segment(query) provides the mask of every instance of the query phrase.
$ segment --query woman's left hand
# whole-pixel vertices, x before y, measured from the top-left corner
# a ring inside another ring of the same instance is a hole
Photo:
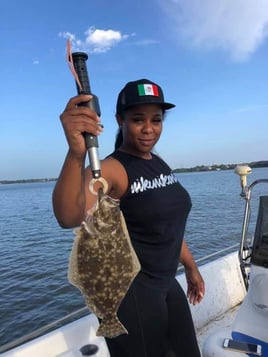
[[[202,298],[204,297],[205,291],[205,284],[203,279],[197,267],[195,267],[191,269],[185,267],[185,273],[187,284],[187,299],[188,297],[190,303],[194,305],[201,302]]]

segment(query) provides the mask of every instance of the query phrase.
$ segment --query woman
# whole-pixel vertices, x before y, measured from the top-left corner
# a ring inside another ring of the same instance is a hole
[[[176,280],[175,276],[179,261],[184,265],[188,286],[187,295],[191,304],[200,303],[205,291],[204,282],[183,237],[187,218],[191,207],[191,201],[188,193],[179,183],[169,167],[163,160],[152,152],[161,135],[165,111],[176,106],[165,101],[161,87],[146,79],[127,83],[119,94],[116,109],[116,117],[119,127],[115,151],[101,162],[102,177],[108,182],[108,194],[112,197],[120,200],[120,207],[124,215],[133,246],[141,264],[141,270],[132,284],[118,311],[119,319],[130,332],[113,339],[106,339],[111,357],[163,357],[172,352],[172,356],[195,357],[200,356],[191,315],[186,296]],[[61,116],[62,123],[69,146],[67,155],[53,194],[53,200],[55,216],[62,227],[69,228],[80,225],[87,211],[94,205],[96,198],[88,189],[92,175],[89,167],[85,169],[86,148],[82,132],[98,135],[102,132],[97,114],[87,107],[76,106],[80,103],[89,101],[91,97],[87,95],[80,95],[70,100]]]

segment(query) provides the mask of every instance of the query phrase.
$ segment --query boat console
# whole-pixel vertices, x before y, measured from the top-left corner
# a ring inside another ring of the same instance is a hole
[[[268,196],[260,196],[258,216],[257,221],[252,252],[251,264],[254,265],[266,268],[268,268]]]

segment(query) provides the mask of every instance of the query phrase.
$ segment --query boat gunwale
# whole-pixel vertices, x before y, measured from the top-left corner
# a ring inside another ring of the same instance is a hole
[[[30,333],[16,339],[1,346],[0,347],[0,353],[3,353],[19,347],[25,344],[43,336],[67,325],[79,319],[92,314],[92,312],[85,306],[55,321],[37,329]],[[239,242],[233,245],[222,249],[213,253],[207,255],[196,260],[196,262],[199,266],[204,265],[209,262],[212,262],[224,256],[228,252],[233,253],[239,248]],[[177,270],[176,277],[183,274],[184,266],[180,265]],[[212,260],[211,258],[216,258]]]

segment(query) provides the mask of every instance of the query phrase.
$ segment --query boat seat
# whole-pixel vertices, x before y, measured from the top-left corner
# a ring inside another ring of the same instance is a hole
[[[250,299],[253,306],[257,313],[264,315],[268,318],[268,275],[266,274],[259,274],[257,275],[256,275],[251,283],[251,290]]]

